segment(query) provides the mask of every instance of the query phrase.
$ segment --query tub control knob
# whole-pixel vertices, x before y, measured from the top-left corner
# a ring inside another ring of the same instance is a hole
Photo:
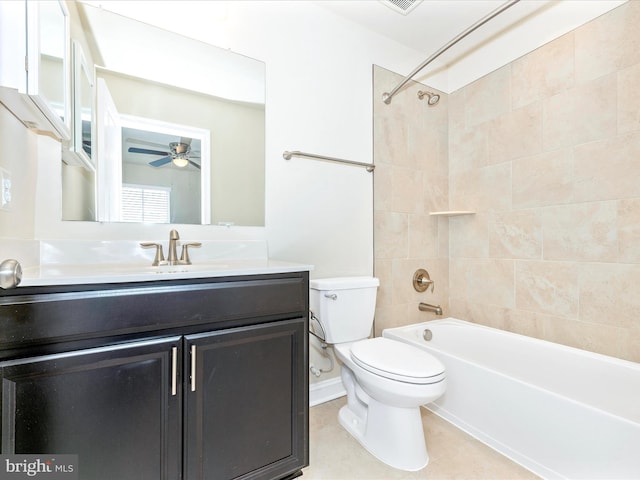
[[[13,288],[19,285],[21,281],[22,277],[22,270],[21,266],[19,262],[13,259],[8,259],[0,263],[0,288],[7,289]]]
[[[434,281],[430,279],[429,273],[424,269],[420,269],[415,272],[413,279],[413,286],[416,291],[421,292],[425,292],[430,286],[432,293],[434,290]]]
[[[432,331],[429,329],[425,329],[423,332],[423,339],[426,341],[431,341],[433,337]]]

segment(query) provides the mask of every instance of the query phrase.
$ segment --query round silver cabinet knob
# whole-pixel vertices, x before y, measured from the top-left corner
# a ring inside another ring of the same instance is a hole
[[[20,263],[16,260],[12,259],[8,259],[0,263],[0,288],[7,289],[13,288],[19,285],[22,279],[22,269]]]

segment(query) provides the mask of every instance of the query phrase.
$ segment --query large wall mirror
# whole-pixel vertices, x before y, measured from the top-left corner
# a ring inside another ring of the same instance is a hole
[[[62,160],[63,220],[153,222],[255,226],[264,226],[265,66],[262,62],[154,27],[81,2],[68,2],[74,47],[83,51],[73,58],[81,58],[90,72],[93,112],[76,115],[83,122],[74,129],[83,138],[75,140],[75,148],[88,156],[89,161],[79,164]],[[83,75],[77,75],[74,89],[83,88],[82,94],[74,91],[72,97],[85,104],[88,82],[82,83]]]

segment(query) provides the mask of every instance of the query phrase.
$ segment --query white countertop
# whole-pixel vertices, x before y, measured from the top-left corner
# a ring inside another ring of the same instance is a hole
[[[191,265],[165,265],[153,267],[148,264],[54,264],[24,268],[21,284],[17,287],[30,286],[115,283],[217,277],[244,275],[287,273],[312,270],[314,266],[302,264],[266,259],[220,259]]]

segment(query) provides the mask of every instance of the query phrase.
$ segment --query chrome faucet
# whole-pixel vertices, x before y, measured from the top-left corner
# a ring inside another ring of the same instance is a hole
[[[200,247],[202,243],[198,242],[183,243],[180,259],[177,255],[177,243],[180,238],[179,233],[174,228],[170,232],[168,259],[165,260],[163,252],[162,244],[150,242],[139,243],[144,248],[156,248],[156,254],[152,266],[169,265],[190,265],[192,264],[189,256],[188,247]]]
[[[177,242],[180,238],[178,231],[172,228],[169,235],[169,248],[167,261],[169,265],[176,265],[179,261],[177,254],[176,248],[177,246]]]
[[[437,315],[442,315],[443,313],[442,308],[438,305],[433,305],[421,302],[419,304],[419,310],[422,311],[432,312],[436,314]]]

